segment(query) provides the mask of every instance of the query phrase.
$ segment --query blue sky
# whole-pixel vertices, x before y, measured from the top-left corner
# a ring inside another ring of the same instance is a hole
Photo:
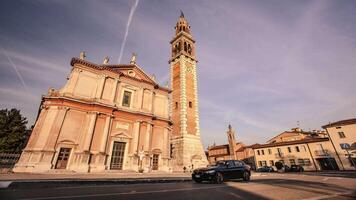
[[[137,62],[148,74],[155,74],[159,82],[163,84],[169,80],[170,41],[174,34],[174,27],[182,9],[191,26],[197,47],[201,132],[204,145],[226,143],[226,130],[229,123],[236,129],[238,140],[248,144],[264,142],[272,136],[296,126],[299,120],[302,128],[306,130],[320,129],[322,125],[333,121],[356,117],[356,91],[355,87],[356,67],[356,1],[348,0],[314,0],[252,0],[246,1],[182,0],[176,1],[140,0],[132,19],[121,63],[128,63],[132,52],[138,53]],[[80,51],[85,50],[89,61],[101,63],[105,56],[109,56],[112,63],[117,63],[126,25],[134,0],[104,0],[100,1],[88,0],[1,0],[0,8],[0,108],[17,107],[33,123],[35,119],[42,94],[46,94],[49,87],[59,88],[63,86],[70,71],[70,58],[78,56]]]

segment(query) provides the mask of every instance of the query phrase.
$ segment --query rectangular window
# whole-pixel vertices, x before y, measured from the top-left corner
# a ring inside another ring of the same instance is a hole
[[[298,159],[298,164],[304,166],[305,164],[304,159]]]
[[[305,145],[303,145],[304,152],[305,151],[307,151]]]
[[[270,166],[274,166],[274,161],[272,160],[270,160]]]
[[[300,152],[299,146],[297,146],[295,147],[296,151],[296,152]]]
[[[189,101],[189,108],[192,108],[192,103],[193,102]]]
[[[267,166],[267,162],[266,161],[262,161],[262,166]]]
[[[278,153],[281,154],[282,153],[280,148],[277,148]]]
[[[175,109],[178,109],[178,102],[175,102]]]
[[[260,155],[260,151],[258,150],[257,149],[257,154]]]
[[[259,166],[263,166],[262,163],[262,161],[259,161]]]
[[[130,107],[131,99],[132,92],[128,91],[124,91],[123,97],[122,106]]]
[[[264,150],[261,150],[262,155],[264,155]]]
[[[291,153],[292,151],[291,152],[291,147],[288,147],[288,152]]]
[[[271,149],[268,149],[268,153],[271,154],[272,154],[272,153]]]
[[[295,165],[296,164],[294,159],[289,159],[290,165]]]
[[[338,132],[340,138],[345,138],[345,136],[344,132]]]

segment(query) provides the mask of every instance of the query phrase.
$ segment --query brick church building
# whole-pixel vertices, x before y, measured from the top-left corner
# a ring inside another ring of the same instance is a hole
[[[72,67],[68,80],[60,90],[51,89],[43,96],[39,115],[28,143],[13,171],[18,172],[37,172],[44,173],[54,171],[97,172],[113,171],[117,170],[142,171],[148,172],[153,171],[181,171],[207,165],[207,160],[204,153],[200,138],[197,86],[195,47],[195,42],[191,35],[189,25],[182,13],[175,27],[175,36],[171,42],[172,50],[172,55],[170,59],[171,71],[171,89],[159,85],[153,77],[148,76],[136,62],[136,58],[134,54],[129,64],[110,64],[107,57],[102,64],[97,64],[86,60],[84,51],[79,58],[73,58],[70,63]]]

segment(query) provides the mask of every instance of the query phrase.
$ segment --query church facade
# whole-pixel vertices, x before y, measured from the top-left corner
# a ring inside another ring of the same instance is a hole
[[[43,100],[40,113],[28,143],[15,167],[13,172],[47,172],[51,170],[66,170],[78,172],[100,172],[108,170],[122,170],[145,171],[157,170],[164,171],[171,171],[169,147],[171,132],[171,123],[168,111],[170,89],[160,86],[151,78],[143,72],[133,59],[130,64],[122,65],[111,65],[107,63],[100,65],[89,62],[82,57],[71,59],[72,70],[65,86],[59,90],[50,89],[47,95],[43,96]]]
[[[171,89],[158,85],[154,78],[147,75],[136,63],[136,55],[132,57],[130,64],[109,64],[109,59],[105,58],[103,64],[96,64],[86,60],[84,51],[79,57],[71,60],[72,69],[65,86],[58,90],[50,89],[47,95],[43,96],[38,117],[28,143],[13,171],[18,172],[44,172],[57,171],[90,172],[120,171],[124,170],[141,172],[162,171],[182,171],[208,165],[200,138],[197,89],[196,64],[194,41],[190,33],[190,27],[182,14],[177,22],[175,38],[171,41],[172,49],[172,56],[170,60],[171,70]]]

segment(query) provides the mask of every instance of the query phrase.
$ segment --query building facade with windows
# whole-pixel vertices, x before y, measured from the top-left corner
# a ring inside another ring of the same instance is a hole
[[[39,115],[29,141],[13,171],[18,172],[47,172],[51,170],[65,170],[79,172],[100,172],[113,170],[152,171],[150,170],[169,171],[173,170],[170,164],[170,150],[171,123],[169,115],[169,89],[160,86],[137,65],[135,55],[129,64],[111,65],[107,60],[102,64],[96,64],[85,60],[85,55],[81,54],[80,58],[73,58],[71,62],[72,70],[64,87],[59,90],[50,89],[47,95],[43,96]]]
[[[343,120],[335,122],[322,126],[327,132],[334,149],[341,163],[341,168],[345,170],[356,170],[356,118],[352,119]]]
[[[297,128],[290,131],[286,131],[269,140],[269,143],[263,144],[257,144],[252,147],[254,151],[256,165],[257,167],[268,166],[275,166],[276,161],[279,161],[289,166],[294,165],[301,165],[306,171],[329,170],[339,170],[341,165],[341,164],[326,133],[321,131],[305,132],[302,130]]]

